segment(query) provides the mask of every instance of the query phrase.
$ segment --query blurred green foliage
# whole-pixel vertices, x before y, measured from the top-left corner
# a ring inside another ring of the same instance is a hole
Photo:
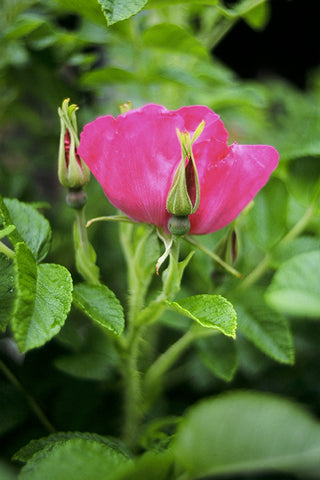
[[[254,29],[262,30],[272,15],[269,3],[243,0],[228,8],[219,0],[154,0],[135,2],[135,10],[120,9],[115,17],[109,7],[114,2],[89,0],[2,0],[0,20],[0,191],[3,196],[42,204],[52,226],[53,239],[49,258],[69,268],[75,277],[72,236],[73,213],[64,204],[64,191],[57,181],[57,158],[59,135],[57,108],[65,97],[79,105],[79,127],[102,114],[119,114],[119,105],[129,101],[134,108],[149,102],[164,104],[169,110],[192,104],[205,104],[220,114],[229,132],[231,142],[272,144],[280,153],[280,164],[272,180],[233,225],[237,245],[235,266],[245,277],[240,286],[202,253],[198,251],[187,268],[183,294],[218,293],[233,301],[238,313],[240,330],[236,343],[228,347],[229,339],[201,339],[189,353],[189,360],[168,374],[166,402],[157,406],[159,414],[164,414],[169,403],[173,414],[181,414],[186,406],[200,397],[231,388],[247,388],[284,394],[303,402],[318,415],[320,395],[319,368],[320,315],[318,295],[320,230],[319,214],[320,160],[320,72],[310,72],[309,90],[300,91],[279,77],[244,81],[214,56],[214,48],[238,21],[245,21]],[[57,429],[84,430],[116,434],[119,409],[118,398],[119,379],[113,366],[114,354],[106,338],[78,312],[74,311],[59,336],[43,349],[32,351],[24,359],[4,333],[0,339],[3,357],[25,386],[42,405]],[[3,377],[0,382],[0,427],[2,455],[7,458],[32,438],[46,434],[41,425],[36,424],[23,399]],[[89,228],[90,240],[96,249],[103,280],[126,303],[125,266],[119,247],[118,225],[97,224]],[[300,301],[293,320],[288,314],[294,300],[291,292],[285,305],[278,301],[275,292],[281,287],[289,289],[287,279],[291,277],[293,292],[299,281],[314,287],[314,305],[308,305],[308,295]],[[88,186],[87,218],[111,214],[115,211],[107,201],[100,187],[93,178]],[[160,351],[177,337],[177,330],[185,330],[184,319],[177,323],[169,312],[165,317],[155,345]],[[209,248],[221,253],[230,238],[230,227],[200,240]],[[313,266],[311,278],[304,258]],[[269,284],[267,300],[263,296]],[[222,352],[219,358],[211,352]],[[153,288],[159,288],[155,278]]]

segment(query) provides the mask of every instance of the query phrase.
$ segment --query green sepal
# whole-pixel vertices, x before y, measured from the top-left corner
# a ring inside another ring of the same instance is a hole
[[[167,196],[166,205],[167,211],[173,215],[180,217],[185,217],[196,212],[200,203],[200,188],[198,175],[195,161],[192,150],[192,145],[194,141],[196,141],[201,134],[206,123],[202,121],[197,128],[192,138],[187,131],[183,133],[177,129],[176,132],[181,145],[182,157],[176,171],[170,188]],[[196,193],[196,197],[193,204],[189,195],[186,174],[186,170],[190,162],[193,171],[194,179],[194,185]]]
[[[173,253],[170,253],[170,258],[169,265],[163,273],[162,278],[164,286],[163,290],[165,298],[172,300],[179,291],[180,290],[181,282],[184,271],[192,257],[195,251],[191,251],[184,260],[178,261]]]
[[[168,193],[166,204],[166,208],[168,212],[174,215],[182,217],[190,215],[192,212],[193,206],[189,196],[186,183],[185,162],[185,158],[183,157],[180,162],[173,179],[171,187]]]
[[[77,270],[83,278],[91,283],[96,284],[100,284],[99,278],[100,274],[99,268],[96,264],[96,253],[92,245],[88,241],[88,245],[86,245],[81,241],[79,232],[77,222],[75,222],[73,231],[74,235],[75,255],[75,261]]]
[[[76,114],[78,107],[74,104],[69,105],[69,99],[65,99],[62,104],[62,106],[58,108],[58,112],[60,119],[60,140],[59,147],[58,170],[58,175],[60,182],[64,187],[72,189],[79,189],[88,183],[90,178],[90,170],[82,160],[77,153],[77,148],[79,143]],[[65,143],[66,137],[68,135],[69,144],[67,152]]]

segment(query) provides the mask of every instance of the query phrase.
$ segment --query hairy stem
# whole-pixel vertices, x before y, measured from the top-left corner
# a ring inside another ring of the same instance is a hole
[[[140,328],[133,330],[132,338],[124,359],[122,371],[123,371],[124,387],[124,415],[123,438],[128,446],[133,447],[136,445],[138,438],[138,432],[142,414],[141,403],[142,405],[142,398],[141,377],[138,366],[139,354],[139,350],[142,333]]]
[[[221,266],[227,271],[238,278],[241,278],[241,273],[225,262],[217,255],[199,242],[192,237],[188,236],[183,238],[185,239],[184,240],[191,244],[195,246],[201,251],[207,255],[213,260]]]

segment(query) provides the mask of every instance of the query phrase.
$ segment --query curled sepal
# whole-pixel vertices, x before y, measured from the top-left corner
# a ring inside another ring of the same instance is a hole
[[[179,236],[169,235],[162,229],[158,228],[157,233],[159,237],[163,242],[165,246],[165,252],[158,260],[156,267],[156,273],[159,274],[158,272],[160,267],[169,256],[169,262],[168,266],[164,271],[162,276],[163,284],[163,290],[158,300],[164,300],[162,299],[172,300],[180,289],[181,282],[184,271],[195,251],[191,251],[185,259],[179,262],[179,257],[180,243],[181,241]]]
[[[202,121],[197,128],[192,137],[188,131],[182,132],[177,129],[176,132],[181,145],[182,157],[176,171],[167,197],[166,206],[168,212],[178,217],[185,217],[196,212],[199,206],[200,200],[200,188],[197,170],[192,150],[192,145],[196,139],[200,136],[206,123]]]
[[[79,189],[88,183],[90,176],[90,172],[88,168],[84,163],[77,152],[79,144],[76,116],[76,112],[78,108],[75,104],[69,105],[69,99],[65,99],[62,104],[62,106],[58,108],[58,112],[60,119],[60,124],[61,128],[60,133],[59,156],[58,165],[58,174],[60,183],[65,187],[71,189]]]
[[[159,270],[161,266],[168,257],[170,253],[171,248],[173,244],[173,236],[171,235],[166,234],[163,229],[159,228],[157,230],[157,234],[162,242],[163,242],[165,247],[165,251],[159,258],[156,265],[156,274],[159,275]]]

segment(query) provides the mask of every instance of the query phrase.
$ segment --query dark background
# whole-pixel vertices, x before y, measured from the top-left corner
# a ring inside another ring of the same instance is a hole
[[[243,78],[256,78],[268,76],[279,76],[289,80],[301,89],[308,86],[309,71],[320,65],[319,28],[319,3],[315,0],[271,0],[271,18],[265,29],[261,31],[253,30],[243,21],[238,22],[217,47],[214,54],[235,71]],[[236,1],[225,1],[225,6],[231,6],[237,3]],[[235,55],[235,44],[237,47]]]

